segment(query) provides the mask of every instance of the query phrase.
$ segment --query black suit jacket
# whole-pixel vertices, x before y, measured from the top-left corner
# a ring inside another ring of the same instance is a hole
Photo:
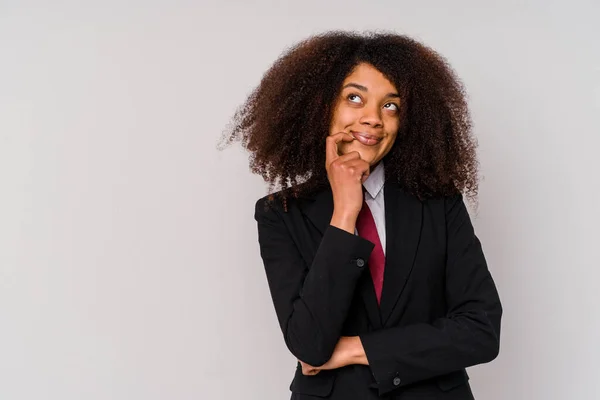
[[[461,195],[420,201],[388,178],[384,186],[386,233],[386,260],[381,303],[378,307],[367,263],[374,244],[365,239],[330,225],[333,209],[332,191],[328,188],[308,197],[288,200],[286,212],[278,201],[268,206],[265,197],[257,201],[255,211],[260,249],[274,306],[286,345],[293,355],[310,365],[319,366],[328,361],[340,336],[360,336],[369,365],[352,365],[311,376],[303,376],[299,362],[291,386],[292,399],[328,398],[336,400],[391,398],[398,399],[473,399],[464,368],[493,360],[498,354],[502,308],[497,291]]]

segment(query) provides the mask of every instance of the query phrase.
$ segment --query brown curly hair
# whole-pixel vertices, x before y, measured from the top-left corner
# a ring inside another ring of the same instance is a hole
[[[471,133],[471,121],[462,83],[444,58],[428,47],[407,36],[391,33],[331,31],[310,37],[292,46],[277,59],[245,102],[237,111],[223,134],[219,148],[238,140],[249,151],[251,171],[262,176],[269,185],[269,192],[279,190],[276,194],[285,201],[288,196],[297,197],[311,193],[328,184],[325,162],[325,140],[328,135],[335,100],[339,95],[343,81],[359,63],[368,63],[375,67],[396,87],[403,98],[399,131],[393,146],[384,158],[386,178],[395,178],[404,189],[422,200],[428,197],[447,196],[462,192],[472,201],[478,196],[478,163],[476,155],[476,142]]]

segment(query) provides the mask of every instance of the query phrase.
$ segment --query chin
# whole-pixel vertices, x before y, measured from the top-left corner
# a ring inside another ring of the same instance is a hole
[[[376,155],[372,154],[369,152],[362,151],[359,149],[355,149],[355,151],[358,151],[360,155],[361,159],[365,160],[366,161],[371,165],[373,165],[378,161]]]
[[[354,142],[340,148],[342,154],[346,154],[351,152],[356,151],[360,154],[361,159],[367,161],[372,166],[377,160],[377,155],[372,151],[359,143]]]

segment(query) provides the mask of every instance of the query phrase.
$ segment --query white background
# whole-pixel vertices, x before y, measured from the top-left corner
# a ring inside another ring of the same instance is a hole
[[[286,399],[296,360],[286,350],[272,306],[257,243],[253,207],[266,188],[259,177],[249,174],[247,158],[238,145],[220,153],[215,146],[227,122],[273,61],[286,47],[311,34],[332,29],[386,29],[416,37],[446,56],[467,86],[481,162],[480,209],[473,219],[505,308],[500,355],[494,362],[468,370],[477,399],[498,400],[600,399],[600,368],[599,207],[600,195],[598,149],[600,98],[600,7],[596,1],[293,1],[133,1],[57,2],[4,0],[0,2],[0,398],[4,400]]]

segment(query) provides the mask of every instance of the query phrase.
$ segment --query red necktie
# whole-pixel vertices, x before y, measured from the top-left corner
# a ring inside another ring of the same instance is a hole
[[[380,302],[383,284],[385,261],[385,257],[373,216],[365,200],[357,218],[356,226],[359,236],[368,240],[375,244],[375,246],[370,256],[368,263],[374,286],[378,304],[380,304]]]

